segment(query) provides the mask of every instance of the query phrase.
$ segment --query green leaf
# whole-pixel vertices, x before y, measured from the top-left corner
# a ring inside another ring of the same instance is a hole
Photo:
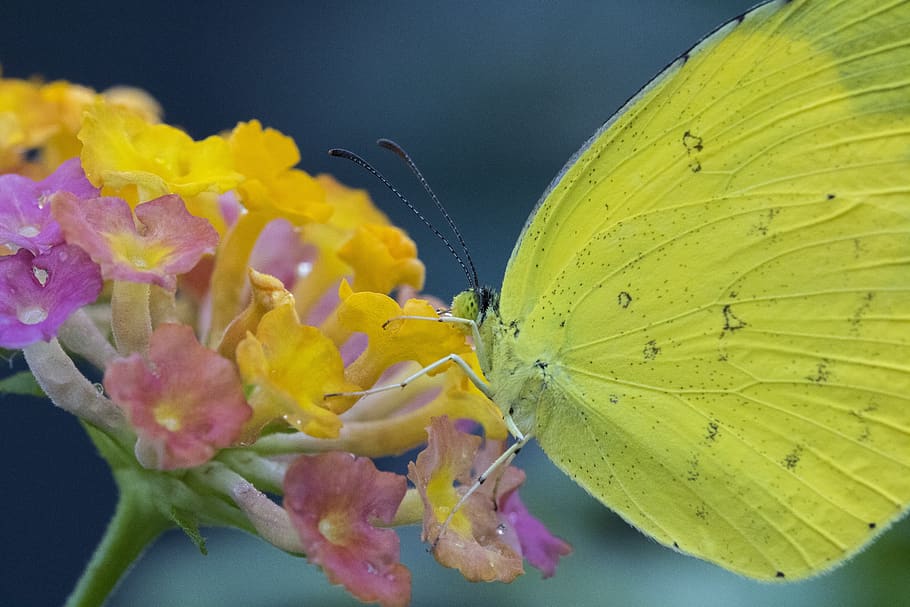
[[[186,511],[173,507],[170,513],[171,518],[174,522],[189,538],[193,542],[203,555],[207,555],[207,549],[205,539],[199,531],[198,520],[197,516],[191,512]]]
[[[0,380],[0,393],[28,396],[33,396],[41,398],[45,398],[45,395],[33,376],[30,371],[22,371]]]

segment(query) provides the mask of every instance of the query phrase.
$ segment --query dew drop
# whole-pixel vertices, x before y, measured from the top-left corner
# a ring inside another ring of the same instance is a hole
[[[307,276],[312,272],[313,268],[313,263],[308,261],[301,261],[297,266],[296,270],[296,274],[298,278],[303,278]]]
[[[45,286],[48,280],[49,274],[46,270],[41,268],[33,267],[32,272],[34,276],[41,286]],[[61,260],[63,259],[63,255],[61,253]]]
[[[40,229],[38,227],[31,225],[22,225],[17,231],[18,234],[24,237],[29,238],[36,236],[40,233]]]
[[[37,305],[25,307],[17,310],[17,317],[20,322],[26,325],[35,325],[44,321],[48,317],[47,310]]]

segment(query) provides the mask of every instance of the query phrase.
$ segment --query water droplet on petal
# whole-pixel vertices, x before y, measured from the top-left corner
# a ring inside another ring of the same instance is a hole
[[[35,325],[44,321],[48,317],[47,310],[37,305],[17,309],[17,317],[20,322],[26,325]]]
[[[49,275],[47,271],[41,268],[33,267],[32,270],[34,276],[41,286],[45,286]],[[63,254],[61,254],[60,259],[63,260],[64,258]]]
[[[313,268],[313,263],[308,261],[303,261],[298,264],[296,269],[296,273],[298,278],[303,278],[307,276],[312,272]]]

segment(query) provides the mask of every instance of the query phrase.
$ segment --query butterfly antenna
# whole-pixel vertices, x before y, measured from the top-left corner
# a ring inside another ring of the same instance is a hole
[[[462,234],[444,206],[434,192],[416,164],[402,147],[389,139],[382,138],[376,141],[380,147],[391,151],[401,158],[418,180],[448,224],[460,245],[463,252],[471,273],[468,277],[471,288],[476,290],[479,284],[476,268]]]
[[[328,151],[329,155],[346,159],[362,167],[383,183],[384,186],[388,189],[428,227],[443,243],[453,255],[463,270],[472,289],[476,289],[477,285],[476,273],[472,261],[469,269],[462,258],[447,239],[430,221],[425,218],[415,206],[411,203],[376,169],[360,156],[355,153],[345,149],[333,148]]]

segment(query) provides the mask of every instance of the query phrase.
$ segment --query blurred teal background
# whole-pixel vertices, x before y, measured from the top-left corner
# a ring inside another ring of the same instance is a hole
[[[146,88],[164,105],[166,121],[181,125],[198,138],[254,117],[295,137],[302,151],[301,167],[313,173],[330,171],[349,184],[370,188],[377,203],[413,236],[428,267],[427,290],[447,299],[466,285],[458,267],[424,227],[359,168],[325,155],[327,147],[346,146],[368,157],[435,220],[434,212],[405,168],[372,143],[380,135],[398,140],[415,158],[463,230],[483,281],[498,285],[509,254],[529,210],[564,162],[610,114],[660,69],[714,27],[748,8],[750,0],[660,0],[583,2],[329,3],[321,7],[307,2],[81,3],[50,4],[7,0],[0,5],[0,62],[5,76],[59,78],[102,88],[122,83]],[[805,583],[781,586],[753,583],[657,546],[621,521],[566,479],[535,449],[523,451],[518,464],[530,472],[523,495],[531,510],[576,548],[550,581],[533,570],[512,585],[469,584],[436,564],[420,544],[417,528],[402,531],[403,558],[414,574],[414,605],[769,605],[897,605],[910,603],[910,523],[899,524],[868,550],[833,573]],[[0,509],[0,606],[58,605],[69,592],[102,531],[116,499],[108,473],[74,420],[43,401],[3,398],[4,438],[0,442],[4,489]],[[343,590],[328,585],[318,570],[241,533],[211,530],[207,558],[176,532],[162,538],[131,573],[110,604],[117,607],[355,605]]]

